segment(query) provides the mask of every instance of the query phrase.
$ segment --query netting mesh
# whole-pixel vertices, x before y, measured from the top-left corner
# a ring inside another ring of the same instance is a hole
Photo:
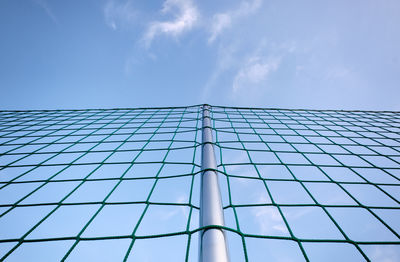
[[[35,111],[0,111],[0,260],[12,261],[91,261],[198,261],[199,208],[201,152],[201,106],[134,109]],[[396,112],[375,112],[259,109],[212,107],[211,111],[215,149],[223,203],[230,256],[232,261],[304,261],[337,261],[400,260],[400,205],[400,114]]]
[[[322,111],[242,109],[213,107],[213,118],[220,173],[225,176],[225,214],[227,225],[236,235],[237,249],[242,243],[243,251],[238,260],[260,261],[264,258],[270,257],[274,261],[308,260],[317,261],[357,261],[381,259],[386,255],[394,261],[399,258],[399,223],[400,219],[399,206],[400,159],[399,154],[399,137],[400,125],[399,113],[354,112]]]
[[[186,260],[193,248],[191,231],[198,226],[198,193],[192,194],[196,189],[195,178],[199,170],[198,150],[199,142],[199,122],[201,115],[198,107],[182,108],[115,110],[3,112],[1,120],[1,181],[0,195],[1,211],[0,220],[1,256],[8,261],[21,261],[41,252],[45,252],[49,261],[66,260],[89,261],[96,255],[103,261],[145,261],[148,251],[154,249],[154,245],[167,247],[172,254],[169,259]],[[149,246],[146,239],[153,239]]]

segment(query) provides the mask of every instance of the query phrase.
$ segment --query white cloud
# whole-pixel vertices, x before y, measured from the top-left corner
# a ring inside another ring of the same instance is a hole
[[[176,37],[192,29],[199,21],[200,17],[200,13],[193,0],[165,0],[160,13],[165,16],[172,15],[172,19],[162,20],[157,20],[149,22],[147,28],[144,33],[142,39],[146,47],[149,47],[154,39],[160,35],[167,35]],[[225,12],[214,14],[210,22],[203,24],[201,28],[208,30],[210,34],[208,41],[210,43],[214,42],[224,30],[232,26],[235,21],[240,18],[254,13],[261,7],[263,0],[247,0],[241,2],[239,6],[235,9]],[[117,30],[120,26],[125,24],[130,25],[137,23],[138,17],[138,11],[133,6],[133,0],[107,0],[103,10],[106,23],[112,30]],[[45,1],[43,0],[34,0],[37,1]]]
[[[170,210],[166,211],[165,210],[161,211],[158,212],[158,216],[163,220],[169,220],[176,216],[182,216],[186,218],[187,219],[189,215],[189,213],[188,209],[184,206],[183,205],[181,206],[175,206],[175,208],[171,208]],[[186,203],[188,198],[187,195],[179,195],[175,200],[176,203],[184,204]]]
[[[185,204],[188,200],[188,196],[186,195],[181,195],[177,197],[176,202],[176,203]],[[187,206],[180,206],[180,210],[181,214],[182,215],[186,218],[190,217],[189,216],[189,213],[188,208],[185,207]]]
[[[400,259],[400,251],[393,246],[373,246],[375,247],[371,247],[372,251],[371,257],[373,261],[390,262],[395,261],[399,261]]]
[[[288,58],[298,52],[298,44],[294,41],[290,41],[279,43],[269,42],[264,36],[255,44],[248,45],[249,43],[240,39],[231,41],[228,45],[224,45],[224,41],[218,41],[219,48],[216,61],[216,66],[203,88],[202,100],[205,101],[210,98],[211,89],[224,89],[225,94],[229,93],[229,100],[237,102],[246,103],[260,99],[265,95],[265,87],[271,76],[279,70],[282,64],[286,62]]]
[[[338,66],[340,67],[333,67],[328,69],[326,73],[327,78],[332,79],[342,78],[346,77],[351,74],[351,70],[347,68]]]
[[[209,97],[210,92],[215,86],[222,74],[224,74],[227,70],[231,69],[234,65],[238,63],[238,59],[237,55],[238,49],[234,42],[228,45],[224,45],[220,44],[218,50],[215,69],[213,69],[211,75],[208,79],[203,89],[202,94],[202,102],[206,102]]]
[[[288,231],[281,216],[279,212],[276,208],[272,207],[257,207],[252,209],[252,213],[254,217],[255,222],[258,224],[260,232],[265,235],[277,233],[284,234],[288,234]]]
[[[143,38],[146,46],[148,47],[156,36],[162,34],[168,35],[176,37],[186,31],[188,31],[194,27],[199,18],[199,12],[194,4],[191,0],[166,0],[163,5],[162,13],[164,14],[173,13],[174,19],[170,21],[155,21],[151,22]]]
[[[162,220],[169,220],[174,217],[178,215],[180,211],[180,209],[175,208],[173,209],[172,209],[168,211],[159,211],[157,212],[157,216]]]
[[[41,7],[50,18],[53,22],[58,23],[58,21],[56,17],[51,9],[45,0],[34,0],[35,3]]]
[[[137,14],[137,13],[133,7],[132,3],[133,2],[129,0],[127,1],[109,0],[104,7],[103,11],[105,16],[106,24],[114,30],[117,30],[120,25],[133,23],[136,18]]]
[[[255,56],[250,58],[246,64],[240,69],[234,78],[233,83],[233,93],[236,93],[244,88],[253,87],[261,83],[267,79],[269,75],[277,70],[280,64],[281,60],[280,58],[264,58],[259,56]]]
[[[230,27],[230,26],[232,22],[232,16],[228,14],[224,13],[222,13],[214,15],[211,28],[211,30],[210,28],[211,34],[208,40],[209,43],[211,43],[215,41],[215,40],[218,36],[225,28]]]
[[[246,1],[241,2],[241,3],[237,9],[229,11],[222,13],[218,13],[214,15],[211,22],[210,31],[210,36],[208,40],[209,44],[213,43],[222,32],[228,28],[231,27],[234,21],[242,17],[244,17],[254,13],[260,8],[262,4],[262,0],[254,0],[250,2]]]
[[[243,16],[251,14],[258,10],[260,8],[262,4],[262,0],[253,0],[252,2],[246,1],[242,2],[239,8],[236,12],[237,16]]]

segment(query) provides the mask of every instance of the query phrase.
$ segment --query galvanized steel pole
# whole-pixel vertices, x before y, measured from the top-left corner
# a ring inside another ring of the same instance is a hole
[[[222,203],[219,186],[217,172],[215,171],[217,168],[213,144],[211,123],[210,114],[210,105],[203,105],[202,132],[202,165],[201,186],[200,209],[200,227],[216,225],[219,226],[224,226],[224,218],[223,214]],[[212,228],[201,231],[200,236],[200,262],[228,262],[229,260],[226,241],[226,237],[223,230],[219,228]]]

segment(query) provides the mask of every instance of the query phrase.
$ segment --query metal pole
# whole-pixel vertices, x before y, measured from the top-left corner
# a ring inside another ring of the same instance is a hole
[[[203,105],[202,132],[202,168],[201,185],[200,208],[200,227],[213,225],[224,226],[224,220],[221,197],[218,182],[217,172],[212,171],[218,169],[217,168],[213,145],[212,132],[210,114],[210,105]],[[200,236],[200,262],[229,262],[226,240],[226,237],[223,230],[218,228],[212,228],[201,231]]]

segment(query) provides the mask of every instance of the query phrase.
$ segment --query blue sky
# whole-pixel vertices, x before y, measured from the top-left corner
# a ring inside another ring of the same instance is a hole
[[[399,110],[400,56],[400,2],[396,0],[371,1],[367,0],[341,1],[265,1],[261,0],[217,1],[166,0],[158,1],[111,0],[68,0],[1,0],[0,5],[0,109],[43,109],[160,106],[173,106],[206,103],[223,105],[296,108]]]

